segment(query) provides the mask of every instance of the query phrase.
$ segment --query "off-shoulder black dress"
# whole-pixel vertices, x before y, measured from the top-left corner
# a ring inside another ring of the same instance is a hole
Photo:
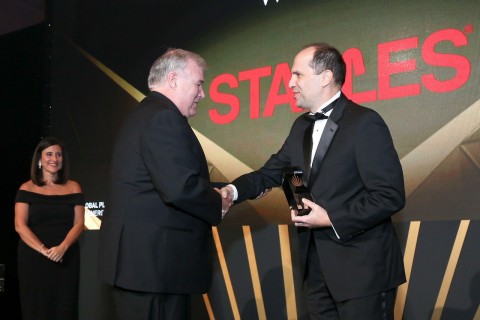
[[[27,245],[20,239],[18,247],[18,273],[22,316],[23,320],[36,319],[34,320],[78,319],[78,296],[80,259],[78,243],[74,243],[66,252],[61,263],[52,261]],[[84,205],[84,194],[78,193],[63,195],[45,195],[19,190],[16,197],[15,202],[27,203],[29,207],[28,226],[47,248],[59,245],[65,238],[74,223],[74,206],[79,205]]]

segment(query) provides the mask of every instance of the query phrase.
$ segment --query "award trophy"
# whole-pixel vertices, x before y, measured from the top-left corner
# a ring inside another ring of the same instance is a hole
[[[312,196],[308,188],[304,185],[303,178],[303,172],[300,168],[296,167],[289,167],[283,169],[283,176],[282,187],[288,203],[291,208],[297,211],[297,215],[306,215],[310,213],[311,209],[305,206],[302,201],[302,198],[305,198],[314,201]]]

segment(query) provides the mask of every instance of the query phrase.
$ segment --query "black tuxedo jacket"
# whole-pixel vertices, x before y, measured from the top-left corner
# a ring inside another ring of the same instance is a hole
[[[213,242],[211,227],[220,223],[222,202],[219,194],[211,187],[206,159],[201,146],[187,120],[172,102],[160,93],[151,92],[132,113],[121,130],[113,153],[111,187],[111,194],[100,230],[99,259],[99,276],[107,283],[127,289],[146,292],[185,294],[207,292],[211,281],[211,262],[213,250]]]
[[[381,292],[395,287],[405,281],[402,253],[390,217],[403,208],[405,200],[402,168],[388,129],[382,118],[374,111],[356,104],[349,100],[342,94],[339,98],[327,122],[315,155],[308,183],[315,202],[325,208],[334,227],[340,237],[339,240],[331,227],[314,229],[298,228],[301,262],[303,268],[305,267],[309,241],[313,236],[326,282],[335,300],[341,301]],[[305,132],[309,123],[305,115],[301,115],[295,121],[288,136],[281,149],[271,157],[261,169],[238,178],[232,182],[237,188],[239,193],[238,201],[252,199],[266,188],[281,185],[283,167],[299,166],[305,173],[306,158],[304,160],[303,143]]]

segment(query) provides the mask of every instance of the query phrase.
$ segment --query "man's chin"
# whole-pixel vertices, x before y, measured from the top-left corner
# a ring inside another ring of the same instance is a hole
[[[305,104],[301,102],[297,101],[296,103],[296,107],[299,108],[309,111],[307,110],[311,110],[311,106]]]
[[[301,101],[297,100],[296,101],[296,107],[304,109],[305,108],[302,103]]]

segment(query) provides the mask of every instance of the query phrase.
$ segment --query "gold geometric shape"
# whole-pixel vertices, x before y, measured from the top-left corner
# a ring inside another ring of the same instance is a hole
[[[258,317],[259,320],[266,320],[266,315],[262,292],[260,279],[258,271],[257,263],[255,255],[253,242],[251,232],[249,226],[242,226],[246,248],[251,277],[254,292],[255,302],[257,307]]]
[[[404,262],[406,278],[406,282],[398,287],[395,304],[394,311],[394,318],[399,320],[403,318],[403,316],[408,289],[413,262],[421,223],[420,221],[411,221],[409,227],[409,228],[404,256]]]
[[[460,224],[450,256],[441,286],[439,292],[432,316],[431,320],[440,320],[445,304],[446,299],[450,288],[459,258],[469,226],[470,220],[462,220]]]

